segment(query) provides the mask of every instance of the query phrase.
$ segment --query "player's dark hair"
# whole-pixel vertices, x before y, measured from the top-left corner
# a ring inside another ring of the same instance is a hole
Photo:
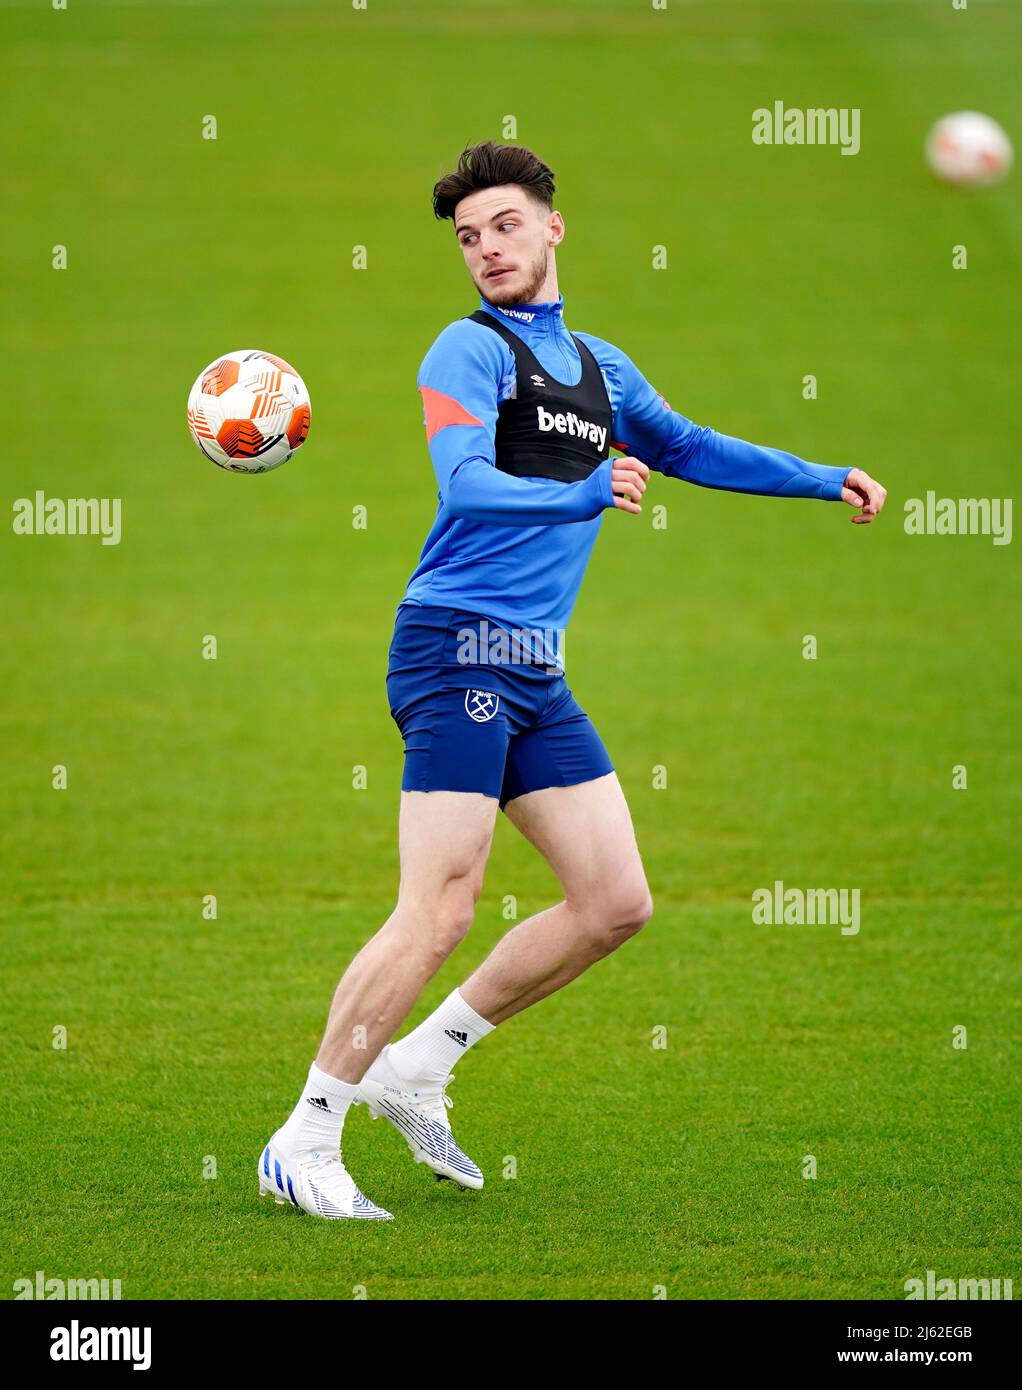
[[[463,150],[454,171],[442,177],[434,186],[432,198],[435,217],[439,219],[453,219],[457,204],[469,194],[486,188],[510,184],[519,185],[537,202],[552,210],[555,179],[553,171],[530,150],[519,145],[502,145],[488,140]]]

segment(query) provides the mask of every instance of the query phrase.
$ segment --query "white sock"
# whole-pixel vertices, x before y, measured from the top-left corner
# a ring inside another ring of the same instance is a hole
[[[450,1073],[452,1068],[468,1048],[495,1028],[471,1008],[456,988],[434,1012],[410,1033],[388,1049],[387,1058],[398,1075],[407,1080],[442,1083]]]
[[[310,1067],[306,1084],[297,1105],[288,1119],[274,1137],[288,1151],[320,1150],[329,1154],[339,1148],[345,1116],[357,1092],[357,1085],[347,1083],[324,1072],[313,1062]]]

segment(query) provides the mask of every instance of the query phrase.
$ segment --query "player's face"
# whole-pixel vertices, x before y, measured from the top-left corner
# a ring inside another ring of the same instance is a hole
[[[551,247],[563,238],[563,220],[559,212],[549,212],[514,184],[481,190],[460,200],[455,213],[455,229],[468,269],[480,294],[496,306],[505,307],[536,302],[547,277]]]

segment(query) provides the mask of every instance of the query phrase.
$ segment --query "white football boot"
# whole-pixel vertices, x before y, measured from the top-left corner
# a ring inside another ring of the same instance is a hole
[[[416,1084],[398,1076],[388,1058],[389,1044],[374,1062],[359,1084],[355,1104],[366,1104],[373,1119],[384,1117],[403,1135],[417,1161],[426,1164],[440,1180],[451,1180],[463,1188],[481,1189],[484,1184],[483,1174],[476,1164],[462,1151],[454,1139],[447,1113],[453,1102],[446,1094],[446,1087],[454,1078],[450,1075],[440,1084],[421,1085],[416,1089],[409,1089]]]
[[[393,1220],[392,1214],[367,1199],[347,1172],[338,1149],[331,1153],[310,1150],[290,1155],[278,1145],[276,1133],[261,1153],[258,1166],[260,1196],[273,1195],[278,1204],[289,1204],[313,1215],[328,1219],[356,1219]]]

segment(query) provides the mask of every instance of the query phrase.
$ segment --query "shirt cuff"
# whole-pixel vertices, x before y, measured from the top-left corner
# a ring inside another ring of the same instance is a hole
[[[612,471],[614,460],[609,458],[599,464],[596,471],[600,478],[600,490],[603,508],[615,507],[614,494],[612,488]]]
[[[852,471],[850,467],[837,467],[807,463],[803,463],[803,471],[823,482],[822,495],[823,500],[841,500],[843,485],[848,474]]]

